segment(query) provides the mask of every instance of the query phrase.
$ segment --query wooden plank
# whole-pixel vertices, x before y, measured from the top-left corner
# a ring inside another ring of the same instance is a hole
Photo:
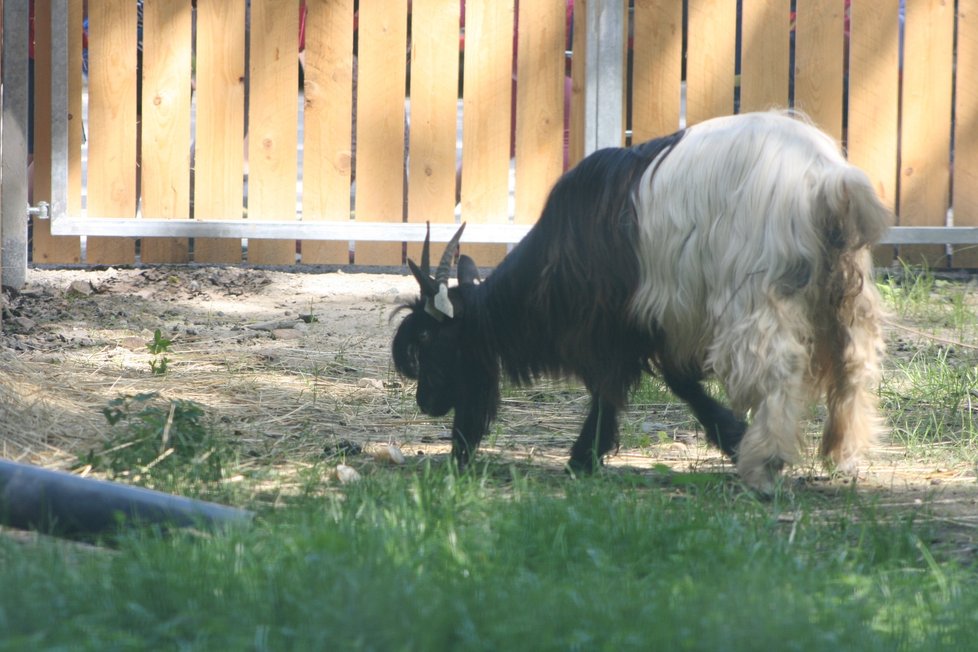
[[[190,191],[191,36],[192,10],[191,0],[145,0],[143,18],[143,50],[141,135],[142,139],[140,172],[142,216],[151,219],[187,219],[190,215],[189,195]],[[189,261],[189,240],[185,238],[141,238],[141,261],[147,263],[184,263]]]
[[[358,67],[356,116],[356,219],[376,222],[402,222],[404,213],[405,135],[405,95],[407,48],[407,2],[388,3],[377,0],[366,0],[359,5],[358,36]],[[401,265],[403,245],[386,243],[356,243],[354,256],[357,264],[370,265]]]
[[[89,110],[88,215],[95,217],[134,218],[136,213],[137,53],[137,6],[130,0],[101,0],[89,4]],[[130,238],[90,237],[87,241],[86,261],[91,264],[132,264],[135,259],[135,241]]]
[[[634,13],[634,34],[632,88],[632,143],[638,143],[676,131],[680,125],[681,101],[682,53],[683,38],[682,29],[682,3],[671,0],[635,0]]]
[[[408,199],[408,222],[453,222],[455,217],[456,189],[456,144],[459,53],[460,6],[458,0],[413,0],[412,11],[411,79],[410,149]],[[408,243],[408,257],[416,261],[420,260],[421,243]]]
[[[736,12],[736,3],[725,0],[689,0],[687,60],[687,124],[691,125],[713,117],[730,114],[733,110],[733,92],[735,80]]]
[[[572,81],[569,126],[569,143],[568,166],[573,167],[583,158],[584,154],[585,114],[584,116],[585,98],[586,30],[587,0],[576,0],[573,7],[573,22],[571,70]]]
[[[194,169],[194,212],[197,217],[209,219],[242,219],[243,213],[245,35],[246,3],[220,0],[197,0],[196,81],[196,127]],[[239,263],[242,258],[241,239],[196,238],[194,242],[194,260],[198,262],[219,263]]]
[[[787,107],[789,99],[790,47],[790,0],[744,0],[742,12],[742,40],[739,113]]]
[[[842,117],[844,54],[844,3],[840,0],[797,0],[794,106],[804,112],[824,131],[840,141],[842,137]]]
[[[283,220],[295,216],[296,198],[298,130],[298,59],[299,4],[297,0],[251,0],[249,65],[248,130],[248,220]],[[295,242],[290,240],[270,240],[248,239],[248,263],[290,265],[295,263]]]
[[[303,221],[349,219],[351,206],[353,82],[353,42],[354,0],[307,0],[308,13],[306,21],[306,47],[304,57],[304,87]],[[345,241],[333,242],[303,240],[301,257],[303,263],[318,264],[334,263],[345,264],[349,263],[349,243]]]
[[[566,8],[564,0],[539,0],[535,2],[519,2],[515,152],[516,177],[514,222],[532,225],[537,221],[551,187],[563,171],[564,53],[566,38]]]
[[[858,2],[851,7],[850,22],[849,100],[848,107],[847,150],[849,160],[868,174],[880,198],[887,207],[895,211],[897,198],[898,109],[899,101],[899,2]],[[884,266],[892,262],[895,250],[892,246],[882,246],[874,252],[874,263]]]
[[[51,164],[51,34],[50,26],[51,14],[51,0],[36,0],[35,7],[35,98],[34,108],[33,195],[32,203],[36,204],[40,201],[50,201],[52,187]],[[80,237],[58,237],[50,235],[50,221],[32,217],[33,224],[32,237],[33,261],[39,263],[63,263],[74,264],[81,261]],[[74,44],[80,54],[80,30]],[[73,3],[80,9],[82,2],[78,1],[69,4],[69,12]],[[80,60],[79,65],[77,74],[80,78]]]
[[[512,37],[514,26],[514,8],[512,2],[495,0],[469,0],[466,4],[464,75],[463,164],[461,190],[462,220],[475,223],[507,223],[509,211],[509,163],[511,151],[512,64]],[[499,245],[469,245],[464,248],[482,266],[494,266],[504,257],[507,247]]]
[[[978,226],[978,0],[959,0],[957,25],[956,100],[955,112],[953,190],[954,226]],[[978,268],[978,246],[954,246],[952,253],[952,267]]]
[[[940,0],[918,0],[908,4],[906,10],[902,89],[900,196],[899,200],[900,224],[904,226],[941,226],[945,224],[949,198],[950,166],[949,136],[951,132],[951,117],[954,5]],[[900,257],[911,263],[924,263],[931,266],[945,266],[947,262],[944,247],[908,247],[900,247]]]

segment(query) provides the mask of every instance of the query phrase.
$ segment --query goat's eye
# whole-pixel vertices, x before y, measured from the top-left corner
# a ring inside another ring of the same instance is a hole
[[[421,330],[418,336],[418,340],[420,344],[425,345],[429,344],[432,340],[433,336],[430,330]]]

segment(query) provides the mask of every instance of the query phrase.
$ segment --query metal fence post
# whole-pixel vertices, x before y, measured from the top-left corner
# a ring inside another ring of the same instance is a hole
[[[27,173],[28,67],[29,48],[28,35],[29,3],[20,1],[3,2],[3,54],[2,73],[3,85],[0,136],[0,264],[2,284],[20,289],[26,281],[27,251],[28,177]]]
[[[586,8],[585,85],[584,110],[585,114],[584,155],[589,154],[602,147],[623,146],[624,61],[625,49],[623,42],[626,16],[624,0],[588,0]]]

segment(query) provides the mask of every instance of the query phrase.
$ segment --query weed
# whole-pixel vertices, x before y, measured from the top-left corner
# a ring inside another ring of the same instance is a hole
[[[203,408],[195,402],[182,400],[160,401],[158,393],[146,393],[120,397],[112,400],[102,411],[113,432],[99,450],[91,450],[79,460],[81,465],[87,465],[116,479],[123,478],[133,483],[158,488],[169,488],[210,483],[221,479],[224,470],[233,457],[233,450],[229,443],[215,433],[214,428],[207,422]]]
[[[162,334],[160,329],[155,329],[153,340],[147,343],[147,348],[154,357],[149,362],[151,370],[154,375],[165,375],[168,369],[169,360],[167,356],[172,340],[165,338]]]

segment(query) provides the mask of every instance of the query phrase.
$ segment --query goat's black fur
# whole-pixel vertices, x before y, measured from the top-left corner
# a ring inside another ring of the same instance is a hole
[[[705,427],[708,438],[732,457],[746,426],[704,391],[700,376],[662,367],[661,342],[630,317],[629,302],[639,286],[640,270],[637,248],[638,226],[633,200],[636,183],[657,157],[664,155],[683,138],[684,131],[631,148],[610,148],[594,152],[560,179],[550,193],[538,223],[486,281],[477,285],[474,263],[464,255],[459,261],[459,284],[449,290],[455,318],[440,319],[425,310],[426,296],[405,307],[411,310],[398,329],[392,344],[394,364],[402,375],[418,380],[417,401],[424,413],[439,417],[454,408],[453,454],[460,467],[466,463],[495,417],[499,401],[500,373],[516,384],[527,384],[543,375],[580,377],[592,396],[591,410],[571,454],[571,468],[589,471],[599,464],[602,456],[617,445],[617,416],[644,372],[658,366],[666,383],[678,396],[688,402]]]

